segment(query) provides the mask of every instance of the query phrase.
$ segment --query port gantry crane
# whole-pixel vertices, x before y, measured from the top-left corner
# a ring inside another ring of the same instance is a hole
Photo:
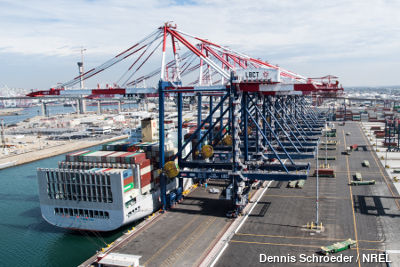
[[[248,195],[251,184],[256,181],[273,180],[287,181],[292,180],[307,179],[310,168],[310,163],[301,163],[295,160],[314,158],[318,137],[326,119],[324,115],[311,105],[314,96],[340,94],[343,90],[336,81],[336,77],[330,76],[328,83],[305,77],[280,67],[246,55],[232,49],[186,33],[177,29],[176,25],[167,23],[144,39],[103,64],[47,91],[32,92],[28,96],[65,95],[90,96],[95,94],[132,96],[139,94],[149,94],[158,97],[159,109],[159,157],[161,200],[162,207],[166,209],[166,180],[179,177],[179,187],[183,188],[183,178],[210,179],[225,179],[231,182],[232,203],[236,214],[242,211],[248,200]],[[132,63],[117,81],[114,89],[68,89],[91,77],[131,57]],[[165,100],[168,95],[177,98],[177,136],[178,152],[172,157],[165,159],[165,134],[164,130],[165,110]],[[197,99],[197,124],[193,133],[185,141],[183,137],[183,98],[188,96]],[[161,67],[145,73],[142,68],[161,46]],[[208,101],[208,114],[203,116],[204,102]],[[170,37],[172,51],[167,54],[167,44]],[[145,87],[152,82],[157,86]]]

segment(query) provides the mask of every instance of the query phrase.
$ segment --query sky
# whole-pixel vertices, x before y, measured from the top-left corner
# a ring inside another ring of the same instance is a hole
[[[336,0],[332,1],[298,0],[254,0],[250,1],[234,0],[227,1],[221,0],[112,0],[66,0],[39,1],[35,0],[0,0],[0,86],[16,87],[30,89],[47,89],[59,82],[66,82],[78,75],[76,62],[80,60],[80,48],[85,47],[84,57],[86,69],[99,65],[140,40],[168,21],[172,21],[178,25],[178,29],[239,51],[251,56],[265,60],[308,77],[318,77],[330,74],[338,76],[343,86],[378,86],[399,84],[400,54],[400,0]],[[115,82],[119,75],[118,71],[111,72],[95,82]],[[158,58],[152,59],[150,68],[160,67],[161,58],[158,53]]]

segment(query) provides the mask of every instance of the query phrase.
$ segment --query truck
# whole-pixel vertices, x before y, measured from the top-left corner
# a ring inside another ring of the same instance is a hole
[[[293,180],[295,181],[289,181],[288,186],[289,188],[293,188],[296,187],[297,181],[298,180]]]
[[[329,246],[322,246],[321,249],[320,253],[327,255],[343,251],[351,248],[355,246],[356,245],[356,241],[351,239],[347,239],[347,240],[340,242],[335,243]]]
[[[356,172],[354,176],[354,179],[357,181],[362,181],[362,177],[361,173],[357,172]]]
[[[305,180],[303,179],[299,180],[298,181],[298,182],[296,186],[298,188],[303,188],[305,184]]]
[[[358,145],[356,144],[354,144],[350,146],[351,150],[354,151],[357,149]]]
[[[326,132],[325,135],[327,137],[336,137],[336,132]]]
[[[346,148],[346,149],[343,153],[343,154],[348,155],[350,155],[352,150],[351,149],[349,146],[347,147]]]

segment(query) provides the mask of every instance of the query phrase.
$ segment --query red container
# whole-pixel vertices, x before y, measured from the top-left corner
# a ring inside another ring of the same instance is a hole
[[[138,149],[139,148],[135,146],[132,146],[128,147],[127,151],[130,152],[136,152]]]
[[[140,166],[140,169],[143,169],[149,166],[150,166],[151,161],[149,159],[145,159],[141,161],[136,163],[137,164]]]
[[[124,179],[124,186],[128,185],[129,184],[134,182],[133,176],[130,176]]]
[[[140,153],[136,153],[136,154],[132,156],[134,160],[133,164],[134,163],[137,164],[139,162],[143,162],[141,161],[146,160],[146,154],[142,152]]]
[[[144,188],[142,187],[146,186],[151,183],[151,172],[149,172],[143,175],[141,175],[141,187]]]

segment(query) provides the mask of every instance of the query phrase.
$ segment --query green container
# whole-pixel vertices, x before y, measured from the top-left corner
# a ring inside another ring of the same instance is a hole
[[[134,188],[134,187],[133,183],[130,183],[124,186],[124,192],[126,192]]]
[[[336,137],[336,132],[329,132],[324,135],[327,137]]]
[[[327,255],[335,253],[349,249],[352,247],[356,246],[356,241],[349,239],[348,240],[342,241],[329,246],[324,247],[326,246],[321,247],[321,253],[325,255]]]
[[[83,162],[84,156],[90,155],[91,154],[95,152],[98,152],[96,151],[92,151],[88,152],[84,154],[82,154],[78,156],[78,160],[79,162]]]

